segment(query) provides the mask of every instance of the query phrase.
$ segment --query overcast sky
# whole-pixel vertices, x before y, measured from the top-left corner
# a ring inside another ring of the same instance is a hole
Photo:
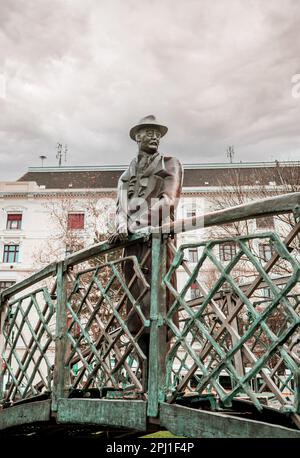
[[[41,166],[40,154],[47,156],[44,166],[57,165],[56,142],[69,145],[68,161],[62,165],[88,165],[127,164],[136,153],[136,145],[128,136],[129,129],[143,116],[153,114],[170,129],[161,143],[160,152],[177,156],[184,163],[227,162],[226,147],[234,144],[236,161],[300,160],[300,97],[293,97],[292,75],[300,74],[300,41],[299,36],[300,0],[67,0],[0,0],[0,180],[18,179],[30,166]]]

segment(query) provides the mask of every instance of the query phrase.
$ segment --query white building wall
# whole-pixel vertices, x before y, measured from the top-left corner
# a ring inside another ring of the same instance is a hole
[[[23,197],[22,196],[6,199],[2,197],[0,213],[0,280],[4,280],[19,281],[27,277],[37,269],[34,259],[34,254],[37,248],[42,245],[44,241],[48,239],[53,231],[47,210],[45,210],[43,199],[37,200],[27,196]],[[4,246],[8,244],[19,244],[19,255],[18,262],[12,263],[3,262]],[[7,215],[14,212],[18,213],[22,213],[22,224],[20,230],[10,229],[6,229]]]

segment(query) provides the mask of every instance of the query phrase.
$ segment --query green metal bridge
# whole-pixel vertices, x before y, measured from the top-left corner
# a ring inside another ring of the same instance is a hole
[[[300,339],[300,266],[299,221],[300,193],[291,193],[184,220],[133,235],[125,242],[115,246],[104,242],[78,252],[50,265],[28,278],[2,292],[0,306],[1,317],[0,430],[5,431],[26,425],[96,425],[144,432],[165,427],[174,434],[189,437],[264,437],[300,437],[300,354],[297,350]],[[261,217],[269,215],[289,215],[294,224],[287,225],[284,237],[274,231],[249,235],[196,241],[176,247],[173,234]],[[141,262],[134,256],[122,257],[122,248],[142,241],[148,246],[147,252]],[[221,247],[234,246],[235,250],[230,260],[221,261],[217,254]],[[138,334],[130,333],[129,321],[133,314],[138,314],[141,325]],[[141,303],[146,293],[151,294],[151,308],[149,316],[144,315]],[[125,263],[131,263],[135,273],[127,285],[123,273]],[[199,256],[197,262],[190,263],[186,255],[188,249],[197,249]],[[146,332],[149,336],[149,347],[146,352],[139,340]],[[134,297],[131,286],[138,281],[142,285],[138,297]],[[144,265],[151,255],[152,271],[146,275]],[[269,247],[270,257],[262,257],[260,246]],[[197,296],[190,297],[191,287],[197,290]],[[167,262],[169,253],[173,253],[171,265]]]

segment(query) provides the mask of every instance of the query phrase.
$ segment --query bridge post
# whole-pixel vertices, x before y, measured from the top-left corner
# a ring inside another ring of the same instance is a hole
[[[159,403],[164,401],[163,387],[165,379],[165,358],[167,346],[167,333],[165,321],[166,315],[166,290],[162,283],[163,278],[166,272],[167,239],[165,239],[161,232],[152,234],[152,267],[151,290],[151,299],[150,320],[151,324],[150,333],[150,342],[148,378],[148,409],[147,414],[151,417],[157,417],[159,412]]]
[[[67,309],[66,305],[67,297],[67,277],[64,268],[64,262],[60,261],[57,265],[57,296],[56,321],[55,344],[55,362],[53,382],[52,403],[52,411],[57,411],[57,405],[58,399],[66,397],[68,389],[68,379],[69,375],[65,363],[67,344]]]

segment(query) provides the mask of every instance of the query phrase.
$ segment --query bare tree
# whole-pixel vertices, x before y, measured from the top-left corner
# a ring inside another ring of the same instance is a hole
[[[220,175],[218,182],[221,191],[210,198],[211,207],[215,210],[222,209],[246,203],[254,200],[287,193],[300,191],[300,163],[293,163],[288,166],[282,166],[277,162],[275,168],[257,168],[252,176],[245,176],[245,170],[237,168],[229,170],[227,175]],[[294,227],[297,221],[297,215],[290,213],[271,217],[264,217],[253,220],[240,221],[213,228],[209,232],[210,238],[231,239],[235,237],[244,236],[255,234],[257,237],[247,242],[251,252],[256,259],[264,267],[276,251],[276,247],[268,237],[259,239],[259,234],[274,232],[283,240]],[[246,284],[253,280],[257,272],[248,256],[243,255],[230,273],[231,277],[241,286]],[[266,286],[255,291],[251,297],[252,304],[261,312],[268,306],[273,298],[273,292]],[[288,278],[291,274],[293,269],[288,261],[279,255],[279,259],[268,273],[270,278],[278,280]],[[268,326],[277,336],[283,328],[286,318],[279,305],[273,313],[268,317]],[[257,356],[262,355],[270,343],[265,333],[260,334],[251,343]],[[289,251],[293,251],[293,256],[300,256],[300,241],[298,235],[289,246]],[[244,319],[239,318],[237,324],[242,334],[252,320],[249,316]],[[238,246],[227,259],[220,259],[222,264],[226,261],[230,261],[237,252]],[[279,358],[275,355],[270,361],[270,367],[275,367]],[[224,241],[224,243],[220,242],[219,248],[229,243]],[[293,293],[300,294],[296,287]],[[228,285],[224,284],[225,290]]]
[[[115,207],[112,200],[109,195],[105,196],[94,193],[82,199],[77,199],[70,195],[63,194],[53,198],[50,198],[45,202],[44,207],[48,212],[49,224],[51,228],[51,235],[39,246],[34,251],[33,256],[36,266],[40,268],[50,262],[58,260],[66,255],[74,252],[98,242],[105,240],[113,231]],[[84,214],[84,226],[81,228],[73,228],[70,224],[70,215],[75,213]]]
[[[48,212],[49,218],[49,227],[51,227],[51,234],[44,243],[35,249],[33,256],[37,268],[43,267],[50,262],[57,261],[70,254],[99,242],[105,241],[114,230],[114,217],[115,209],[114,202],[109,195],[99,195],[95,193],[81,200],[69,195],[62,195],[49,199],[45,204],[45,208]],[[83,327],[87,324],[93,311],[97,307],[97,316],[88,326],[88,331],[95,342],[99,333],[99,320],[106,324],[111,316],[111,304],[117,304],[122,294],[119,281],[115,281],[110,285],[108,293],[112,302],[110,303],[103,297],[103,292],[109,283],[113,275],[112,268],[110,261],[119,259],[122,255],[121,250],[115,251],[111,254],[107,254],[96,256],[69,269],[67,291],[69,304],[71,303],[73,311],[77,314]],[[70,224],[70,215],[84,215],[84,225],[79,228]],[[80,335],[80,329],[69,316],[69,324],[75,337]],[[80,347],[84,348],[88,344],[82,340]]]
[[[245,177],[245,172],[238,168],[229,170],[227,175],[221,175],[218,180],[218,185],[221,191],[217,194],[214,194],[210,199],[211,206],[216,210],[222,209],[246,203],[251,201],[276,195],[285,194],[291,192],[296,192],[300,190],[300,164],[294,163],[288,166],[280,166],[277,161],[276,167],[272,168],[272,174],[270,177],[270,168],[257,168],[251,177]],[[296,223],[296,217],[293,212],[273,217],[258,218],[256,222],[253,220],[239,221],[214,228],[210,230],[210,235],[214,237],[224,237],[245,236],[261,231],[275,230],[278,235],[283,239],[289,233]],[[263,246],[252,243],[251,248],[257,257],[261,262],[265,262],[266,251],[264,251]],[[290,272],[289,268],[286,263],[281,263],[278,267],[278,273],[284,274]],[[297,237],[292,244],[291,248],[299,251],[299,238]],[[266,255],[269,256],[272,250],[272,246]],[[243,274],[247,275],[248,267]]]

